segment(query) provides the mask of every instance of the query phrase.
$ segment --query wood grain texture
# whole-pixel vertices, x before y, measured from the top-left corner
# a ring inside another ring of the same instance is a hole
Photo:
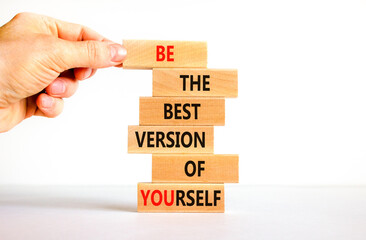
[[[152,154],[152,182],[180,182],[215,183],[239,183],[239,155],[225,155],[203,154]]]
[[[152,40],[123,40],[123,45],[127,51],[127,57],[123,64],[123,68],[142,69],[148,69],[162,67],[190,67],[205,68],[207,65],[207,42],[189,41],[174,41]],[[170,56],[174,61],[167,61],[167,57],[165,61],[157,61],[157,46],[164,46],[165,48],[168,46],[173,46],[173,49],[169,50],[174,54]]]
[[[211,126],[128,126],[128,152],[131,153],[213,153],[214,149],[214,128]]]
[[[224,188],[224,184],[194,184],[160,183],[138,183],[138,206],[137,208],[138,212],[225,212]]]
[[[159,97],[160,96],[189,96],[212,97],[229,97],[234,98],[238,96],[238,74],[237,70],[231,69],[201,69],[179,68],[153,68],[153,96]],[[204,91],[204,79],[209,83],[205,85],[206,89]],[[191,86],[191,78],[196,83]],[[200,84],[197,83],[199,79]]]
[[[225,125],[225,98],[198,98],[176,97],[140,97],[139,124],[142,125],[218,125],[220,126]],[[166,104],[171,104],[170,112],[166,113]],[[166,115],[169,115],[170,119],[166,119]]]

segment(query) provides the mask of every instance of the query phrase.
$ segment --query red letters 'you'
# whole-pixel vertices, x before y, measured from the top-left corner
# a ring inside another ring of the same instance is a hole
[[[151,202],[154,206],[158,206],[162,203],[163,197],[163,196],[160,190],[154,190],[151,195]],[[166,206],[170,206],[173,205],[174,201],[174,190],[171,190],[171,195],[170,202],[168,202],[168,191],[166,190],[164,190],[164,202]],[[148,205],[147,204],[147,200],[149,196],[150,190],[147,190],[146,194],[144,191],[145,190],[142,190],[140,191],[144,201],[144,206]],[[155,198],[156,194],[158,199],[156,200]]]

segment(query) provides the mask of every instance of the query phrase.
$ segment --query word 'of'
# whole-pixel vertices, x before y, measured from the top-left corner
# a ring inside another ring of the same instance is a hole
[[[184,170],[185,170],[185,174],[189,177],[193,177],[196,173],[196,170],[199,178],[201,176],[201,172],[205,170],[205,168],[201,166],[205,164],[205,161],[198,161],[198,171],[197,171],[197,167],[195,162],[191,160],[190,160],[186,162]],[[189,170],[189,166],[191,165],[192,166],[192,170]]]

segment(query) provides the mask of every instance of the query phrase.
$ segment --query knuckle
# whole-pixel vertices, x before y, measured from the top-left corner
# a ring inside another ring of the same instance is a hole
[[[44,51],[46,56],[48,55],[49,56],[48,60],[50,60],[50,66],[52,70],[58,73],[60,73],[68,69],[69,69],[69,65],[67,61],[67,58],[65,58],[65,43],[58,39],[55,39],[51,36],[46,36],[46,38],[49,38],[47,43],[47,47],[44,47]]]
[[[96,44],[94,43],[96,42],[87,41],[86,44],[88,57],[89,59],[89,64],[91,65],[98,60],[98,49]]]
[[[19,19],[23,18],[26,13],[24,12],[19,12],[21,13],[17,13],[14,17],[13,19]]]
[[[77,40],[79,41],[83,41],[84,39],[84,35],[86,34],[87,30],[85,26],[84,25],[80,25],[76,24],[75,25],[79,30],[79,34]]]
[[[22,12],[18,13],[15,15],[13,19],[22,19],[29,18],[32,14],[28,12]]]

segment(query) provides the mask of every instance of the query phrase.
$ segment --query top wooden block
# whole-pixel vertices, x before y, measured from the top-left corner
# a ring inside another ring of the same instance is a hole
[[[123,64],[123,68],[138,69],[167,68],[178,67],[187,68],[185,67],[200,68],[206,68],[207,64],[207,42],[189,41],[173,41],[151,40],[123,40],[123,45],[127,50],[127,57]]]

